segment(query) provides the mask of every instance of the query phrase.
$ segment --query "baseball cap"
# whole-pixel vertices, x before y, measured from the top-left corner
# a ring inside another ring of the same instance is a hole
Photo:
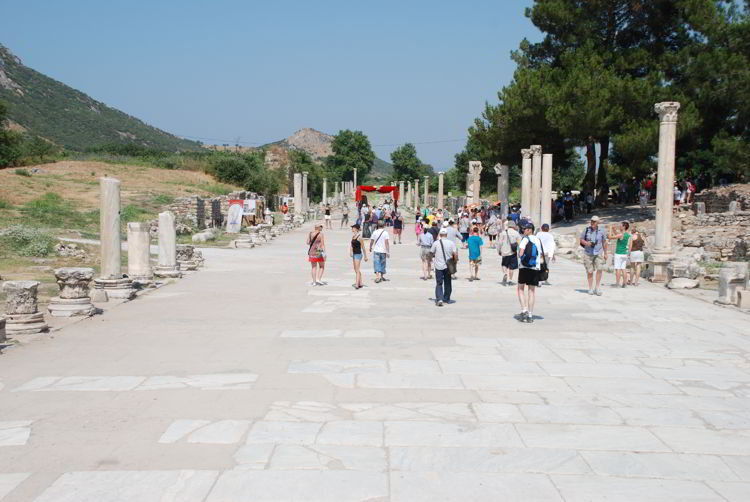
[[[444,221],[442,225],[444,227],[448,227],[449,225],[450,224],[446,221]]]
[[[590,221],[594,221],[596,222],[600,221],[600,218],[597,216],[595,215],[590,218]]]
[[[441,235],[446,235],[448,234],[447,229],[443,228],[442,228],[439,233]]]

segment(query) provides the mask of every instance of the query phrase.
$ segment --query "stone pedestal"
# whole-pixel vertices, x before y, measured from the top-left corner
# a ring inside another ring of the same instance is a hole
[[[747,289],[749,284],[750,276],[748,269],[748,263],[744,262],[728,262],[723,265],[719,272],[718,287],[718,298],[715,303],[726,305],[738,305],[737,291]]]
[[[541,197],[541,210],[540,225],[547,224],[551,226],[552,222],[552,186],[553,154],[543,154],[542,159],[542,174]]]
[[[539,228],[541,220],[541,191],[542,169],[542,149],[541,145],[532,145],[530,148],[532,152],[532,169],[531,192],[530,202],[531,206],[530,216],[535,227],[535,228]]]
[[[94,276],[94,270],[90,268],[67,267],[57,269],[54,271],[58,286],[60,287],[60,295],[51,299],[48,308],[50,315],[57,317],[86,316],[91,316],[96,312],[89,295],[89,288]]]
[[[167,211],[159,214],[159,226],[158,230],[159,244],[159,251],[158,264],[154,271],[155,275],[159,277],[170,278],[182,277],[176,259],[176,236],[174,215],[171,212]]]
[[[294,214],[302,214],[304,213],[302,193],[302,173],[294,173],[293,177],[294,201]]]
[[[438,176],[438,190],[437,201],[438,209],[444,209],[444,173],[440,172]]]
[[[130,279],[139,284],[147,285],[153,283],[153,273],[150,261],[150,225],[147,223],[129,222],[127,226],[128,235],[128,275]]]
[[[194,246],[190,245],[181,244],[176,246],[176,259],[180,270],[193,271],[198,269],[198,263],[193,259],[194,250]]]
[[[656,224],[654,246],[650,260],[653,265],[654,271],[651,282],[665,282],[667,278],[667,266],[673,256],[672,241],[672,223],[673,189],[675,174],[675,150],[677,118],[680,104],[676,102],[664,102],[655,104],[655,111],[659,114],[660,120],[657,184],[656,217]]]
[[[120,181],[114,178],[102,177],[100,181],[100,234],[101,268],[100,277],[94,280],[97,291],[94,300],[102,302],[107,301],[109,297],[129,299],[135,297],[135,290],[130,279],[124,276],[121,269],[120,209]]]
[[[532,154],[532,149],[521,149],[522,159],[522,171],[521,204],[521,215],[527,218],[531,216],[531,210],[532,206],[531,201],[532,177],[532,162],[531,158]]]
[[[706,207],[705,202],[693,202],[692,208],[695,216],[701,216],[706,214]]]
[[[38,333],[49,330],[42,313],[38,311],[37,297],[39,281],[6,281],[3,285],[3,290],[6,295],[6,320],[5,331],[9,336]]]

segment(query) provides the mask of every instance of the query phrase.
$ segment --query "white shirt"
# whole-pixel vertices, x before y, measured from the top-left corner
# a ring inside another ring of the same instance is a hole
[[[540,231],[537,235],[537,237],[541,243],[544,249],[545,256],[551,259],[553,257],[556,250],[556,246],[553,235],[549,232]]]
[[[519,268],[524,268],[529,269],[540,270],[541,266],[541,259],[538,255],[536,262],[536,267],[530,267],[524,266],[521,259],[526,248],[527,243],[530,241],[536,245],[539,255],[541,255],[541,244],[537,236],[530,235],[528,236],[524,236],[519,245],[518,250],[518,262]]]
[[[432,244],[431,251],[434,256],[434,265],[436,270],[443,270],[447,269],[447,264],[445,259],[451,259],[452,256],[458,252],[455,244],[450,240],[446,238],[443,238],[436,241]]]
[[[374,253],[387,253],[386,242],[389,241],[389,234],[384,228],[375,230],[370,237],[373,243],[373,247],[372,249]]]

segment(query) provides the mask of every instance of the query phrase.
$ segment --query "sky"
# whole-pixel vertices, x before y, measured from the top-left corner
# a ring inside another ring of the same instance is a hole
[[[343,129],[362,130],[369,138],[378,157],[389,162],[391,150],[407,142],[415,143],[420,159],[440,170],[450,169],[465,144],[467,130],[487,102],[497,103],[497,92],[511,80],[515,66],[509,56],[523,38],[538,41],[542,35],[523,14],[533,0],[402,1],[359,2],[355,1],[143,0],[117,1],[87,0],[0,0],[0,41],[30,67],[159,128],[206,143],[258,145],[285,138],[305,126],[333,134]]]

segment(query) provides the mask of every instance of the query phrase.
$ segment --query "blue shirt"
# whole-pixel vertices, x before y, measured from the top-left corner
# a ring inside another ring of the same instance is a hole
[[[477,235],[473,235],[468,238],[469,259],[474,260],[479,259],[481,255],[481,247],[483,244],[483,239]]]
[[[590,227],[586,227],[586,229],[581,233],[580,238],[587,241],[596,243],[594,247],[585,247],[584,252],[591,255],[597,255],[601,253],[606,237],[605,233],[601,228],[595,231]]]

